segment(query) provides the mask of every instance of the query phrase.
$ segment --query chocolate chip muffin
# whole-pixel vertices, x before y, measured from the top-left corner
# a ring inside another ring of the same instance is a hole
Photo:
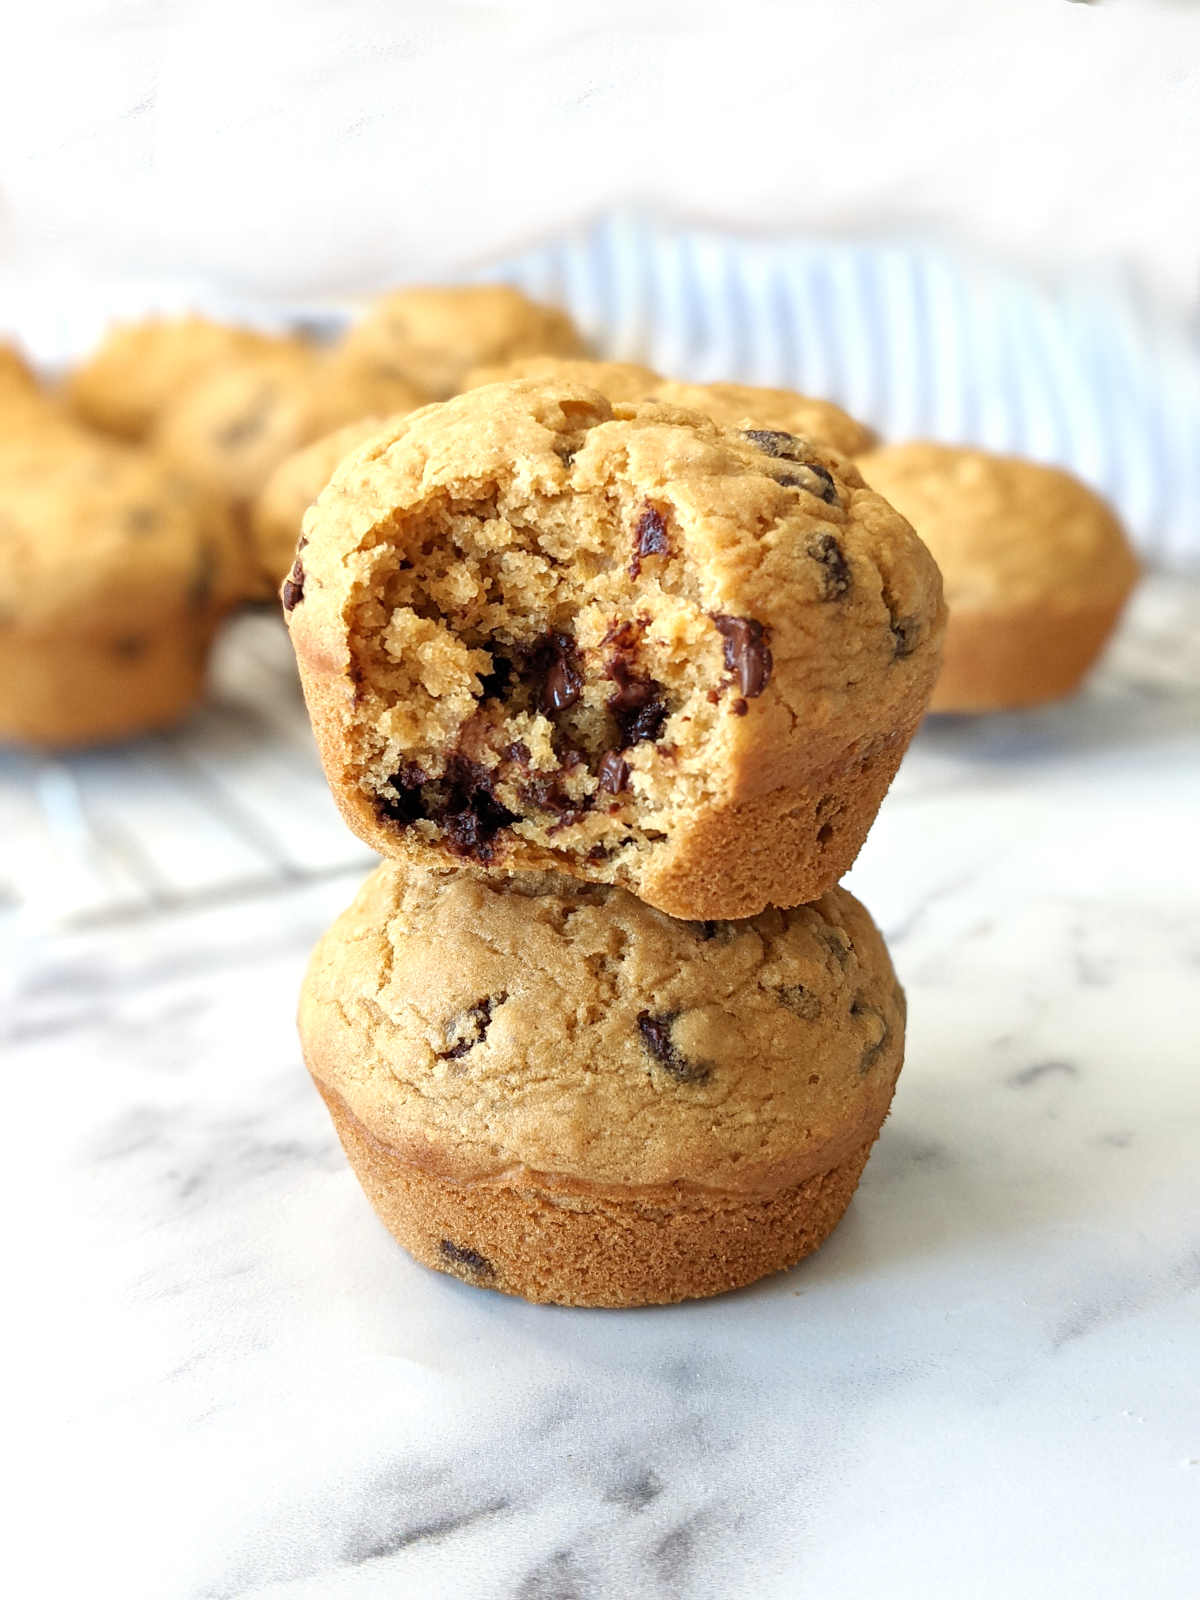
[[[723,427],[780,430],[819,441],[845,455],[856,456],[876,442],[874,432],[831,401],[813,398],[790,390],[728,383],[694,384],[662,380],[652,393],[666,403],[701,411]]]
[[[1072,694],[1103,649],[1136,582],[1139,566],[1119,522],[1103,500],[1066,472],[1017,458],[933,443],[917,442],[879,449],[860,459],[867,480],[912,520],[942,568],[950,610],[943,664],[931,704],[934,711],[977,712],[1029,706]]]
[[[299,346],[233,364],[192,385],[163,415],[153,435],[154,446],[178,470],[227,505],[244,534],[253,590],[260,598],[274,593],[280,579],[276,550],[257,552],[252,531],[253,503],[277,466],[303,447],[340,426],[377,413],[407,412],[424,398],[406,381],[368,370],[337,352],[331,354]]]
[[[35,437],[0,448],[0,738],[51,747],[99,743],[158,727],[183,716],[202,693],[208,649],[219,621],[239,593],[240,563],[234,534],[222,514],[148,453],[66,432]]]
[[[582,336],[564,311],[534,301],[507,284],[405,288],[382,297],[346,335],[343,348],[348,357],[405,380],[431,398],[446,398],[462,388],[467,374],[474,368],[502,364],[520,357],[543,355],[581,356],[587,353]]]
[[[937,669],[944,618],[938,569],[909,526],[833,451],[775,430],[724,431],[703,416],[658,405],[613,405],[588,387],[525,380],[471,391],[391,425],[346,460],[304,519],[304,550],[284,590],[284,604],[325,771],[348,824],[380,853],[430,865],[471,860],[501,871],[553,870],[626,888],[672,916],[740,917],[817,898],[851,865],[921,715]]]
[[[343,458],[383,426],[383,417],[367,417],[339,428],[286,457],[273,471],[254,502],[251,519],[253,548],[258,569],[270,579],[273,593],[287,575],[295,558],[303,517]]]
[[[198,380],[235,363],[301,347],[299,340],[277,337],[195,316],[152,319],[113,327],[93,355],[70,376],[66,388],[67,401],[78,416],[90,426],[132,441],[145,438],[168,406]]]
[[[674,921],[619,890],[544,875],[512,878],[384,864],[317,946],[303,986],[299,1021],[305,1057],[353,1167],[383,1222],[419,1261],[472,1283],[535,1300],[583,1306],[633,1306],[717,1294],[794,1264],[828,1237],[850,1199],[890,1103],[904,1052],[904,1000],[882,940],[862,905],[838,888],[809,905],[736,923]]]

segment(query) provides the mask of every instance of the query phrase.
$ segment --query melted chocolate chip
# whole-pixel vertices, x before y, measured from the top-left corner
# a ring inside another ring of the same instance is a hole
[[[479,1278],[494,1278],[495,1270],[488,1258],[473,1250],[456,1244],[448,1239],[442,1238],[439,1244],[439,1254],[445,1261],[465,1269]]]
[[[791,434],[781,430],[747,429],[742,434],[767,455],[773,458],[791,461],[806,462],[806,449],[803,441]]]
[[[602,756],[597,770],[598,786],[600,790],[617,795],[628,788],[630,772],[628,764],[617,750],[609,750]]]
[[[865,1046],[859,1065],[860,1074],[864,1074],[874,1065],[889,1043],[891,1036],[891,1028],[885,1016],[877,1007],[867,1002],[860,996],[856,996],[850,1008],[851,1017],[870,1016],[879,1020],[882,1031],[878,1040]]]
[[[745,716],[748,712],[748,702],[743,698],[738,697],[731,702],[730,709],[733,714],[740,717]]]
[[[676,1048],[671,1036],[672,1027],[680,1013],[674,1012],[655,1014],[641,1012],[637,1019],[638,1030],[644,1047],[652,1059],[680,1083],[702,1083],[710,1076],[710,1067],[704,1063],[692,1063]]]
[[[283,583],[281,591],[281,599],[285,613],[291,613],[304,597],[305,573],[301,558],[298,554],[295,558],[288,576]]]
[[[765,630],[762,624],[753,619],[716,614],[712,620],[724,639],[724,664],[732,672],[736,672],[742,696],[747,699],[760,695],[769,680],[773,664]]]
[[[593,861],[599,861],[607,859],[610,854],[609,848],[602,844],[596,843],[587,851],[587,859]]]
[[[618,686],[606,703],[616,722],[621,738],[621,749],[626,749],[640,742],[656,740],[669,716],[668,708],[662,696],[662,685],[655,680],[638,676],[623,658],[618,657],[609,662],[608,675]]]
[[[629,569],[630,576],[635,579],[640,573],[642,560],[655,555],[668,555],[670,550],[665,521],[658,509],[647,502],[634,530],[633,545],[633,555]]]
[[[582,801],[569,795],[563,787],[561,773],[551,774],[538,774],[532,777],[520,789],[521,798],[531,807],[552,813],[562,818],[573,816],[582,809],[587,809],[589,801]]]
[[[851,587],[851,572],[841,545],[831,533],[823,532],[814,536],[807,546],[807,554],[823,568],[823,599],[828,601],[843,597]]]
[[[518,740],[508,746],[505,752],[507,759],[522,767],[528,768],[532,754],[525,742]]]
[[[807,476],[795,473],[786,473],[778,475],[775,480],[783,487],[791,487],[803,489],[830,505],[840,505],[839,499],[834,479],[827,469],[819,463],[807,461],[803,463]]]
[[[538,708],[548,716],[567,709],[578,700],[583,683],[573,640],[568,635],[560,633],[548,633],[539,640],[530,653],[529,661],[530,669],[542,679],[537,697]]]
[[[378,814],[402,828],[422,819],[440,825],[446,847],[454,854],[484,862],[493,860],[495,837],[518,818],[494,797],[492,775],[484,768],[462,756],[456,754],[448,760],[443,777],[434,780],[415,763],[405,763],[391,779],[392,794],[378,797]]]
[[[459,1059],[485,1040],[495,1006],[504,1003],[508,994],[503,991],[496,996],[482,998],[469,1008],[464,1018],[469,1031],[450,1048],[440,1054],[439,1059],[448,1060]],[[447,1034],[454,1030],[448,1027]]]
[[[805,1020],[815,1020],[820,1014],[821,1007],[818,998],[802,985],[796,984],[781,987],[776,991],[780,1004],[793,1013]]]

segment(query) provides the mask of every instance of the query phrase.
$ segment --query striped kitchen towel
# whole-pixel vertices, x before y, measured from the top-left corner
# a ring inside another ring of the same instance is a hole
[[[1066,466],[1115,502],[1145,556],[1166,565],[1200,567],[1200,338],[1152,309],[1117,270],[1055,284],[1000,271],[929,246],[752,238],[614,215],[579,233],[469,275],[504,279],[567,306],[605,352],[699,381],[726,379],[794,388],[836,400],[891,439],[923,436],[1017,453]]]

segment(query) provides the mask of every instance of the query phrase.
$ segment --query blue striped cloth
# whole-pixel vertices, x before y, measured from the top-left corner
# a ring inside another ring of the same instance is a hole
[[[642,359],[666,373],[701,381],[728,379],[786,387],[835,399],[890,440],[922,436],[1009,451],[1066,466],[1114,502],[1144,554],[1167,565],[1200,567],[1200,341],[1161,318],[1115,273],[1049,284],[974,264],[928,246],[752,239],[619,216],[471,275],[514,282],[535,295],[564,303],[607,355]]]

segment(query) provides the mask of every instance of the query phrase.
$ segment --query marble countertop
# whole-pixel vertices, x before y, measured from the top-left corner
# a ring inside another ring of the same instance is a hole
[[[351,894],[365,860],[324,806],[275,624],[250,618],[222,669],[240,691],[172,740],[80,763],[0,766],[7,899],[1,1023],[9,1131],[8,1431],[20,1474],[7,1561],[14,1592],[156,1600],[690,1597],[1193,1597],[1200,1591],[1200,719],[1200,585],[1159,578],[1145,585],[1117,646],[1082,698],[1038,713],[925,726],[848,883],[882,923],[910,998],[908,1059],[893,1112],[847,1218],[825,1249],[795,1271],[718,1301],[644,1312],[573,1312],[512,1302],[416,1267],[381,1230],[358,1190],[300,1062],[291,1018],[307,949]],[[220,738],[259,776],[243,793],[221,787]]]

